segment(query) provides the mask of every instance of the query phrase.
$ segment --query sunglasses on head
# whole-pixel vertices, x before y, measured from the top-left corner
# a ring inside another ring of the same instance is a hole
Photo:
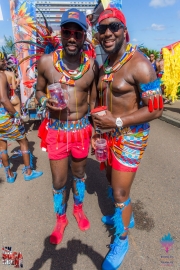
[[[83,30],[81,31],[73,30],[62,28],[61,31],[61,36],[65,39],[70,39],[73,35],[74,39],[77,39],[75,40],[80,41],[82,40],[84,36],[84,32]]]
[[[124,25],[120,22],[121,23],[117,22],[113,22],[107,25],[105,24],[102,24],[98,26],[97,25],[97,29],[99,33],[100,34],[104,34],[107,30],[108,29],[113,33],[118,31],[120,28],[124,27]]]

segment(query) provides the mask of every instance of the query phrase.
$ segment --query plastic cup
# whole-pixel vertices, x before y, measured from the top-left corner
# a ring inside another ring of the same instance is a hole
[[[55,84],[48,85],[48,90],[51,98],[58,101],[58,103],[56,104],[53,105],[58,108],[63,109],[67,107],[67,99],[65,97],[65,93],[66,91],[61,88],[61,84],[59,83],[53,83]]]
[[[100,139],[96,141],[95,144],[96,147],[95,152],[95,156],[98,161],[103,162],[107,160],[108,156],[108,152],[107,141],[104,139]]]

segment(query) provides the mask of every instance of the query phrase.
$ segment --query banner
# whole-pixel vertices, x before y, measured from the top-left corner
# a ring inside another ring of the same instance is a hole
[[[122,0],[101,0],[102,3],[105,10],[107,7],[112,7],[116,8],[120,10],[122,10]]]
[[[36,40],[36,35],[35,31],[32,31],[32,27],[29,26],[35,26],[36,20],[36,15],[35,6],[34,4],[35,0],[27,0],[29,1],[21,0],[10,0],[10,11],[12,22],[12,27],[13,31],[14,39],[15,42],[24,41],[32,41]],[[21,91],[21,102],[24,104],[31,94],[32,90],[32,89],[25,86],[24,84],[25,82],[31,80],[30,76],[26,73],[27,69],[30,65],[30,60],[28,60],[20,64],[19,70],[21,81],[20,87]],[[19,62],[27,56],[35,53],[34,51],[29,44],[19,43],[15,45],[16,51],[16,56]]]

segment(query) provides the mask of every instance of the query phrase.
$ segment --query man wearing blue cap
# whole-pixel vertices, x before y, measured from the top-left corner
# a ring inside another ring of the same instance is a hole
[[[73,214],[78,224],[79,229],[83,231],[90,229],[90,224],[83,210],[83,203],[85,191],[85,181],[86,177],[85,170],[86,162],[89,150],[90,140],[92,128],[88,118],[88,94],[90,94],[90,105],[91,109],[95,107],[96,93],[96,85],[98,77],[98,67],[94,60],[89,58],[82,50],[86,35],[87,27],[86,18],[83,12],[73,8],[63,13],[61,21],[61,40],[63,48],[48,55],[43,55],[39,61],[38,66],[37,90],[36,97],[43,107],[47,107],[50,113],[48,131],[46,140],[53,181],[53,189],[54,209],[57,219],[55,227],[50,237],[50,244],[58,244],[62,241],[65,228],[68,223],[66,215],[66,186],[68,170],[68,157],[71,156],[71,168],[73,176],[73,195],[74,201]],[[52,89],[55,82],[60,89],[65,97],[65,107],[62,108],[55,99],[46,97],[46,89],[50,84]]]

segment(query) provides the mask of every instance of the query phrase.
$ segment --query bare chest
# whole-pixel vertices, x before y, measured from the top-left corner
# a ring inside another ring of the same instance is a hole
[[[112,92],[116,95],[121,95],[125,94],[125,93],[133,90],[133,88],[130,82],[130,78],[123,72],[121,71],[119,71],[115,73],[114,72],[112,80],[108,81],[104,80],[105,77],[104,76],[105,74],[102,75],[99,80],[98,85],[98,90],[101,91],[108,90],[108,89],[112,90]]]

